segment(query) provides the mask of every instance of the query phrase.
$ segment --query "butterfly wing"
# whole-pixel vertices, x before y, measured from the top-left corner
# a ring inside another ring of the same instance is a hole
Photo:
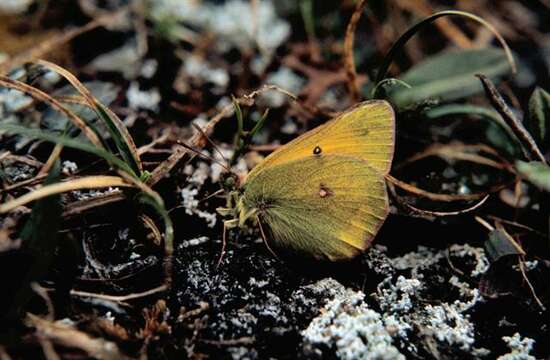
[[[383,174],[387,174],[390,169],[394,150],[395,124],[395,117],[393,109],[388,102],[381,100],[374,100],[361,103],[332,120],[310,131],[295,139],[271,154],[260,164],[253,169],[248,176],[252,177],[267,168],[283,163],[309,156],[318,147],[322,154],[335,154],[348,156],[367,161],[370,166]]]
[[[326,154],[308,156],[267,167],[253,177],[248,179],[244,186],[243,201],[246,207],[258,209],[259,219],[269,233],[268,241],[280,246],[322,258],[333,260],[351,258],[368,247],[387,215],[389,209],[384,178],[365,161],[347,156]]]

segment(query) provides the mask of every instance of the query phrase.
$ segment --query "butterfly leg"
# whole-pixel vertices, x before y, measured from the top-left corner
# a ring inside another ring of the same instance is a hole
[[[223,222],[222,246],[221,252],[217,263],[216,268],[220,266],[226,251],[227,241],[227,231],[232,228],[236,226],[238,219],[233,219],[235,220],[228,220]]]
[[[256,216],[256,219],[259,226],[260,231],[263,241],[267,248],[271,253],[277,260],[281,260],[280,259],[277,255],[271,248],[268,243],[267,238],[263,229],[263,227],[260,221],[259,216]]]

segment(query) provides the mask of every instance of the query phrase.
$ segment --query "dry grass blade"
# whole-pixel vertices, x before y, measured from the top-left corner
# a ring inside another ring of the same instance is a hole
[[[93,110],[93,109],[86,100],[82,96],[74,95],[65,95],[63,96],[56,96],[55,99],[62,103],[73,104],[87,107]]]
[[[4,204],[0,205],[0,213],[4,213],[31,202],[51,195],[70,191],[86,189],[92,189],[110,187],[133,187],[134,185],[117,176],[90,176],[53,184],[42,187]]]
[[[543,238],[547,238],[549,236],[548,235],[540,231],[533,228],[520,223],[514,221],[508,220],[492,215],[487,215],[491,220],[505,224],[534,233],[538,236]]]
[[[19,182],[11,184],[6,186],[2,189],[0,189],[0,194],[6,192],[12,191],[19,188],[26,186],[32,186],[40,183],[46,178],[47,174],[41,174],[29,179],[23,180]]]
[[[464,209],[453,211],[436,211],[421,209],[414,206],[404,201],[399,202],[411,210],[421,215],[428,216],[440,217],[461,215],[466,213],[471,212],[479,208],[486,202],[490,195],[487,195],[474,205]]]
[[[355,31],[358,23],[365,8],[369,3],[365,0],[360,0],[357,4],[346,30],[344,46],[344,63],[348,80],[347,84],[350,95],[353,102],[357,102],[360,98],[359,93],[359,88],[357,82],[357,75],[355,65],[353,48]]]
[[[162,235],[160,231],[152,219],[148,216],[144,214],[140,214],[139,217],[145,227],[150,230],[150,232],[147,236],[148,239],[152,240],[155,245],[160,245],[162,241]]]
[[[46,175],[50,170],[61,154],[61,153],[63,149],[63,145],[59,144],[56,144],[50,155],[48,159],[37,175],[38,176]]]
[[[469,194],[460,195],[456,194],[442,194],[434,193],[424,190],[412,185],[397,179],[390,175],[386,175],[386,179],[392,184],[410,193],[435,201],[451,202],[458,201],[469,201],[478,200],[483,198],[487,196],[487,193]]]
[[[108,108],[99,102],[91,93],[73,74],[61,67],[45,60],[37,60],[35,63],[56,72],[67,80],[84,98],[100,118],[105,122],[108,127],[112,137],[125,160],[139,175],[142,171],[142,164],[134,141],[124,124],[117,115]]]
[[[104,148],[100,139],[96,133],[80,118],[73,112],[66,108],[58,101],[44,92],[34,87],[13,79],[0,75],[0,86],[2,86],[22,92],[36,100],[46,103],[59,112],[66,116],[94,145],[100,148]]]
[[[113,342],[108,341],[101,338],[93,338],[89,335],[68,325],[43,319],[35,315],[28,313],[26,319],[27,325],[36,328],[38,335],[62,346],[79,349],[85,352],[91,357],[104,360],[114,360],[125,359],[128,358],[121,353],[117,345]]]
[[[82,213],[94,208],[110,204],[115,203],[124,199],[123,193],[116,190],[108,194],[103,195],[89,199],[82,200],[71,203],[66,206],[63,213],[64,218],[72,217],[83,214]]]
[[[83,297],[87,297],[105,300],[119,303],[141,298],[156,294],[168,290],[168,288],[165,284],[157,287],[143,292],[135,293],[124,295],[116,295],[100,294],[94,293],[75,290],[71,290],[70,293],[73,296]]]
[[[513,167],[504,159],[500,159],[499,155],[495,150],[488,146],[483,144],[479,144],[473,145],[454,142],[449,144],[435,144],[416,154],[405,160],[396,166],[395,169],[398,169],[415,162],[433,156],[437,156],[446,160],[455,160],[468,161],[474,163],[491,167],[502,170],[505,169],[512,171]],[[484,152],[499,157],[500,162],[478,154],[472,153],[473,151],[480,152]]]
[[[462,31],[459,27],[446,18],[443,18],[435,24],[447,38],[448,38],[456,45],[462,48],[469,48],[473,47],[473,43]],[[400,7],[410,11],[420,16],[428,16],[434,13],[434,9],[432,7],[427,1],[423,0],[410,1],[406,0],[399,0],[395,3]]]

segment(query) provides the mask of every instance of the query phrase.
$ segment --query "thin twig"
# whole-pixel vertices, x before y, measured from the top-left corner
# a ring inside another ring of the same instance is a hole
[[[358,102],[360,98],[359,93],[359,89],[357,81],[357,75],[353,53],[354,37],[357,25],[365,8],[369,3],[365,0],[360,0],[357,4],[346,30],[344,46],[344,63],[348,79],[347,84],[350,95],[353,102]]]
[[[474,219],[484,227],[490,231],[494,231],[496,229],[491,225],[484,219],[478,216],[477,215]]]
[[[492,105],[501,116],[506,123],[512,130],[517,137],[528,152],[529,160],[537,160],[547,164],[547,162],[544,156],[534,140],[527,130],[525,129],[523,125],[516,117],[506,103],[490,79],[481,74],[475,75],[479,78]]]
[[[478,200],[483,198],[487,196],[487,193],[469,194],[444,194],[434,193],[424,190],[412,185],[397,179],[390,175],[386,175],[386,179],[392,184],[410,193],[436,201],[452,202],[457,201],[465,201]]]
[[[416,207],[406,202],[402,202],[403,206],[404,205],[413,211],[417,212],[423,215],[435,216],[439,217],[450,216],[454,216],[464,214],[475,210],[482,206],[486,202],[490,195],[486,195],[486,196],[474,205],[464,209],[453,211],[434,211],[422,209]]]
[[[519,267],[523,277],[527,284],[534,299],[543,312],[547,310],[537,295],[533,285],[532,284],[528,278],[526,273],[525,271],[524,262],[522,258],[522,256],[518,256],[518,261]]]
[[[149,296],[154,294],[163,292],[167,290],[169,286],[163,285],[157,287],[143,292],[133,293],[125,295],[111,295],[94,293],[82,291],[74,290],[70,290],[70,295],[80,297],[84,297],[95,298],[119,303],[140,298]]]

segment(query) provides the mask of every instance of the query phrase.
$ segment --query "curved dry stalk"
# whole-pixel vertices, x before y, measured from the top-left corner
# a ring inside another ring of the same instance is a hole
[[[344,64],[348,80],[347,84],[349,92],[353,102],[359,101],[359,88],[357,82],[357,75],[353,53],[354,37],[357,25],[365,8],[369,3],[365,0],[360,0],[357,4],[353,14],[347,26],[344,44]]]
[[[168,290],[168,288],[165,284],[157,287],[143,292],[135,293],[124,295],[114,295],[102,294],[73,290],[70,291],[70,295],[74,296],[83,297],[87,297],[110,301],[119,303],[141,298],[145,297]]]
[[[36,100],[46,103],[52,107],[52,108],[66,116],[77,128],[81,130],[84,135],[96,146],[103,149],[104,147],[99,137],[86,123],[86,122],[79,117],[73,112],[63,106],[60,102],[44,92],[34,87],[19,81],[0,75],[0,86],[2,86],[22,92]]]
[[[467,213],[475,210],[481,207],[488,199],[491,196],[488,194],[474,205],[464,209],[453,211],[436,211],[421,209],[414,206],[404,201],[400,203],[404,205],[411,210],[418,213],[422,215],[441,217],[450,216],[455,216]]]
[[[442,18],[437,22],[434,25],[440,29],[443,34],[457,46],[461,48],[473,48],[473,41],[468,38],[459,27],[446,18]],[[433,6],[425,0],[418,0],[414,1],[404,0],[399,0],[395,2],[395,4],[405,10],[407,10],[421,17],[430,16],[434,11]]]
[[[150,230],[150,232],[147,236],[148,239],[153,241],[153,243],[157,246],[161,244],[162,240],[162,235],[160,231],[152,219],[148,216],[144,214],[140,214],[139,217],[145,227]]]
[[[65,69],[55,64],[45,60],[40,59],[33,62],[35,64],[40,65],[59,74],[69,82],[84,98],[97,114],[106,124],[111,133],[112,137],[125,160],[136,172],[139,176],[143,170],[142,165],[137,148],[127,128],[117,115],[97,100],[85,86],[71,73]]]
[[[40,188],[8,202],[0,205],[0,213],[6,213],[18,207],[39,199],[52,195],[69,191],[100,188],[111,187],[134,187],[134,185],[117,176],[90,176],[81,178],[52,184]]]
[[[450,160],[448,159],[466,161],[495,168],[501,170],[508,170],[513,173],[513,166],[500,156],[496,150],[484,144],[477,144],[473,145],[453,142],[449,144],[434,144],[396,165],[394,169],[399,169],[405,166],[431,156],[437,156],[445,160]],[[470,151],[482,151],[497,157],[503,162],[498,162],[494,160],[478,154],[474,154],[467,152]]]
[[[461,201],[469,201],[478,200],[483,198],[487,196],[487,193],[469,194],[465,194],[461,195],[457,194],[444,194],[434,193],[424,190],[412,185],[397,179],[390,175],[386,175],[386,180],[392,184],[408,192],[431,200],[438,201],[448,202]]]
[[[473,14],[467,12],[454,10],[447,10],[438,12],[424,19],[407,30],[394,44],[385,56],[376,77],[376,83],[378,83],[385,78],[396,54],[404,45],[409,40],[421,29],[439,18],[447,16],[458,16],[467,18],[478,22],[492,32],[503,48],[513,73],[517,73],[517,66],[511,50],[505,40],[495,27],[482,18]]]

